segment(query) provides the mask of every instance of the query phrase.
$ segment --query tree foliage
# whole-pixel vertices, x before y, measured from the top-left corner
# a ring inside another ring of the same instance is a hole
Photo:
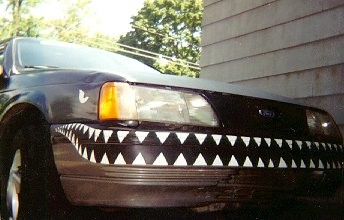
[[[0,3],[5,4],[5,9],[8,16],[1,16],[0,19],[1,26],[0,31],[0,38],[7,38],[15,36],[28,36],[37,37],[39,34],[39,24],[41,19],[34,16],[30,13],[30,9],[35,6],[41,2],[40,0],[4,0],[0,2]]]
[[[120,38],[119,42],[128,45],[174,58],[171,62],[156,60],[139,57],[135,57],[150,65],[153,65],[165,73],[183,75],[198,76],[199,70],[190,67],[185,61],[193,63],[198,63],[200,56],[200,40],[201,24],[203,9],[202,0],[146,0],[143,7],[136,16],[132,17],[131,23],[133,30]],[[184,59],[184,62],[179,61]]]
[[[90,16],[88,8],[91,0],[76,0],[72,1],[66,0],[61,0],[61,3],[66,7],[65,16],[51,20],[45,20],[42,18],[34,16],[33,9],[43,3],[47,3],[47,1],[41,0],[0,0],[0,4],[5,4],[5,12],[0,14],[0,39],[11,38],[9,37],[19,36],[40,37],[59,40],[69,42],[78,43],[94,47],[115,51],[116,49],[113,43],[116,39],[104,35],[100,33],[96,33],[92,36],[89,35],[89,30],[83,27],[83,21],[86,16]]]
[[[82,21],[84,16],[88,16],[88,6],[92,0],[83,0],[69,1],[65,0],[64,4],[68,6],[67,10],[66,10],[64,18],[60,19],[56,19],[44,24],[45,30],[43,36],[63,41],[75,43],[83,43],[88,34],[88,30],[84,29],[82,25]]]

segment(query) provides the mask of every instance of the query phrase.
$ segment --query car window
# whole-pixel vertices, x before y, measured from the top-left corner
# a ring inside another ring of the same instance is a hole
[[[94,48],[73,44],[54,41],[42,40],[28,40],[23,39],[17,41],[17,58],[19,67],[21,68],[37,66],[44,67],[50,67],[74,69],[80,69],[97,70],[121,72],[130,71],[148,72],[152,73],[157,71],[136,60],[114,53]]]

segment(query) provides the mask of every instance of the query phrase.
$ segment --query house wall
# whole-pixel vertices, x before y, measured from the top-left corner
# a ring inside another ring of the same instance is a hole
[[[300,100],[308,104],[325,109],[332,114],[339,125],[343,135],[344,133],[344,0],[204,0],[204,13],[202,27],[202,35],[201,72],[200,77],[258,88],[270,92]]]

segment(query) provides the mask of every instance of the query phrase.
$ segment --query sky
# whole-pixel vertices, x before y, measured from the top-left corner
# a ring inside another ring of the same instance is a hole
[[[84,26],[93,32],[100,32],[107,35],[112,36],[118,36],[126,33],[131,29],[130,25],[131,17],[137,14],[138,10],[143,7],[144,0],[93,0],[90,6],[90,14],[91,16],[84,19]],[[45,17],[48,21],[50,19],[59,18],[63,17],[63,13],[66,8],[62,1],[56,0],[45,0],[46,3],[41,4],[34,12],[36,15]],[[0,5],[0,14],[3,11],[4,7]]]
[[[100,31],[109,35],[115,35],[124,34],[131,29],[130,25],[131,17],[137,14],[138,10],[140,10],[143,6],[144,0],[124,0],[126,1],[120,0],[93,0],[91,8],[96,18],[93,22],[89,22],[91,26],[92,26]]]

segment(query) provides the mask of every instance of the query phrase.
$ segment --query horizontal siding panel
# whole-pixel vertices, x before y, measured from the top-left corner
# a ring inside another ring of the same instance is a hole
[[[202,39],[202,45],[207,45],[247,34],[284,23],[326,10],[336,7],[344,4],[344,0],[288,0],[290,1],[280,0],[248,12],[237,15],[210,25],[203,25],[202,30],[203,34]],[[207,10],[204,14],[208,14]],[[204,22],[207,22],[205,18]]]
[[[223,1],[224,0],[205,0],[203,1],[204,7],[206,7],[210,5],[215,4],[215,3]]]
[[[234,38],[214,44],[202,47],[201,65],[204,66],[220,63],[258,54],[274,51],[299,45],[342,34],[344,34],[344,5],[342,6],[328,11],[291,22],[276,26],[272,28],[266,29],[243,36],[238,38]]]
[[[216,22],[241,13],[252,9],[266,4],[277,0],[244,0],[246,1],[240,0],[229,0],[215,1],[211,1],[205,0],[205,11],[208,12],[204,14],[203,19],[203,26]]]
[[[229,82],[241,81],[261,77],[293,72],[344,63],[344,51],[337,48],[344,48],[344,35],[343,35],[303,45],[298,47],[290,48],[283,50],[251,57],[244,58],[239,60],[232,61],[210,66],[202,66],[201,71],[201,78],[207,78]]]
[[[293,98],[307,98],[315,96],[317,97],[322,96],[326,96],[334,94],[344,94],[344,64],[340,64],[342,65],[338,65],[308,70],[278,75],[237,82],[236,84],[249,87],[255,87],[262,90],[272,93]]]

